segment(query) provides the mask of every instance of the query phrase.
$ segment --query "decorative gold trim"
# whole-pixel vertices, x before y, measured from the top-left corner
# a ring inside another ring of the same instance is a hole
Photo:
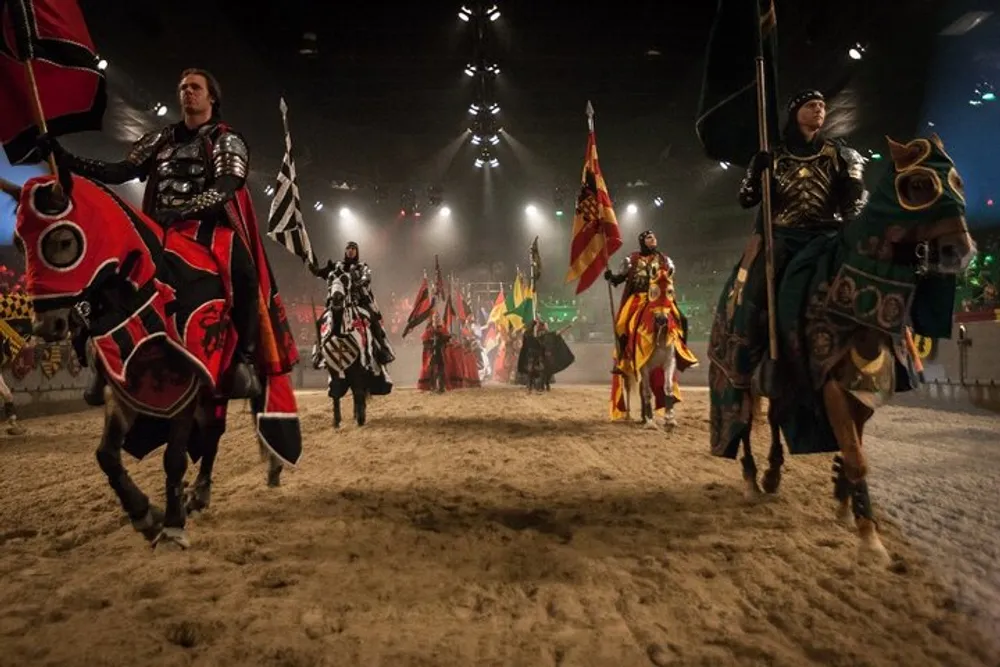
[[[922,164],[933,153],[931,142],[926,139],[918,138],[904,144],[895,141],[889,137],[887,137],[889,145],[891,158],[897,171],[901,173],[914,168]],[[910,149],[915,146],[919,147],[920,151],[917,157],[910,159],[908,154]],[[906,158],[906,162],[901,165],[901,158]]]
[[[898,203],[907,211],[921,211],[926,210],[938,202],[943,194],[943,185],[940,177],[936,171],[927,167],[917,166],[912,166],[897,174],[894,180],[894,187]],[[934,186],[934,190],[935,194],[934,198],[925,204],[915,206],[906,202],[901,194],[900,185],[902,178],[911,177],[918,173],[929,176]]]
[[[947,177],[949,187],[955,195],[964,205],[966,201],[961,177],[958,173],[956,168],[952,166],[949,171]]]
[[[850,349],[850,356],[852,364],[856,367],[859,372],[868,376],[872,376],[879,372],[885,364],[888,354],[885,348],[881,346],[878,356],[873,360],[868,360],[862,357],[853,345]]]

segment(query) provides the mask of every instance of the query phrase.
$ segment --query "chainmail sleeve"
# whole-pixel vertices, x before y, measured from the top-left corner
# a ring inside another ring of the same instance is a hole
[[[838,185],[839,210],[845,221],[856,219],[860,214],[867,202],[868,196],[863,180],[865,160],[859,152],[846,146],[838,146],[838,158],[841,176]]]
[[[125,159],[117,162],[109,162],[76,156],[63,150],[57,155],[58,161],[75,173],[90,179],[113,185],[122,184],[135,179],[146,180],[149,175],[152,157],[169,128],[146,133],[133,144]]]
[[[230,131],[225,131],[215,140],[212,152],[212,172],[211,185],[202,192],[191,199],[181,212],[183,219],[202,219],[216,215],[246,182],[249,162],[249,153],[247,145],[240,135]]]

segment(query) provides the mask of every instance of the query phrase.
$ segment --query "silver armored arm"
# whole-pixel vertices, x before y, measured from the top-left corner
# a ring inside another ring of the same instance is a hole
[[[64,150],[59,151],[58,160],[71,171],[85,177],[108,184],[122,184],[135,179],[146,180],[149,174],[150,161],[159,144],[169,130],[168,128],[147,133],[134,142],[125,159],[117,162],[109,162],[76,156]]]
[[[868,199],[868,194],[863,181],[865,160],[859,152],[847,146],[838,146],[838,152],[842,168],[842,178],[841,182],[839,207],[841,214],[845,220],[852,220],[858,217],[866,204]]]
[[[211,186],[191,199],[181,212],[183,219],[197,219],[217,214],[245,183],[248,174],[249,152],[245,141],[235,132],[225,132],[218,137],[213,148]]]

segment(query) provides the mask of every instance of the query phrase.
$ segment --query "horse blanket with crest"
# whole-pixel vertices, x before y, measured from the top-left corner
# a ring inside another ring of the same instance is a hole
[[[622,420],[628,415],[625,391],[625,378],[639,378],[641,370],[650,360],[656,349],[656,333],[659,320],[666,325],[666,341],[673,341],[677,372],[669,379],[671,391],[667,391],[667,380],[663,368],[652,369],[650,375],[650,387],[654,401],[654,410],[663,411],[681,400],[678,375],[699,362],[682,337],[682,319],[674,297],[672,278],[666,271],[661,271],[651,282],[647,292],[639,292],[629,297],[629,302],[622,306],[620,313],[630,313],[628,321],[620,323],[620,330],[627,332],[626,348],[616,361],[616,372],[612,377],[610,415],[612,420]]]
[[[328,308],[317,323],[320,346],[313,365],[325,367],[330,374],[329,389],[330,398],[341,398],[350,390],[353,372],[364,373],[360,383],[370,395],[387,395],[392,392],[393,382],[386,368],[376,362],[374,356],[374,338],[371,333],[365,311],[355,307],[349,307],[336,315]]]
[[[913,267],[877,261],[865,254],[852,233],[779,229],[775,230],[776,314],[779,345],[776,390],[772,405],[780,403],[779,422],[791,454],[826,453],[840,451],[822,403],[821,389],[835,366],[844,359],[850,361],[859,384],[848,388],[854,396],[874,409],[891,393],[910,390],[916,385],[905,346],[904,330],[917,289]],[[710,339],[711,452],[715,455],[735,459],[741,439],[749,432],[751,416],[750,382],[768,346],[766,292],[763,288],[764,258],[759,237],[755,236],[740,264],[736,266],[720,297]],[[867,363],[852,351],[852,337],[863,328],[887,335],[893,344],[893,352]],[[855,220],[850,229],[863,230],[863,224]]]
[[[207,231],[195,221],[181,223],[166,230],[137,211],[106,187],[74,174],[71,212],[75,227],[85,234],[86,253],[77,264],[57,272],[30,266],[27,278],[29,291],[37,294],[87,298],[87,291],[98,288],[120,274],[124,291],[113,307],[90,320],[90,331],[96,350],[110,381],[120,386],[133,408],[149,416],[171,418],[198,387],[198,379],[213,390],[218,388],[232,360],[236,339],[228,317],[232,298],[228,266],[220,265],[220,258],[229,258],[238,229],[217,225]],[[293,390],[288,374],[273,374],[293,364],[297,353],[289,336],[277,335],[269,325],[261,352],[264,357],[264,396],[255,402],[258,436],[283,461],[295,466],[301,455],[301,435]],[[173,353],[183,356],[197,372],[198,378],[182,372],[171,372],[165,348],[149,343],[166,341]],[[253,223],[248,194],[243,189],[228,206],[230,215],[245,216]],[[32,206],[28,182],[22,199],[19,216]],[[272,302],[286,328],[280,301]],[[82,295],[73,296],[82,284],[88,286]]]

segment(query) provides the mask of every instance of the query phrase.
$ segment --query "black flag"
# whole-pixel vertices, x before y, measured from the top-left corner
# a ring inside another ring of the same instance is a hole
[[[710,35],[704,76],[696,123],[696,131],[708,158],[745,167],[759,148],[756,57],[762,57],[764,64],[766,119],[769,139],[774,142],[779,137],[776,74],[776,20],[773,0],[718,0],[717,11]]]

